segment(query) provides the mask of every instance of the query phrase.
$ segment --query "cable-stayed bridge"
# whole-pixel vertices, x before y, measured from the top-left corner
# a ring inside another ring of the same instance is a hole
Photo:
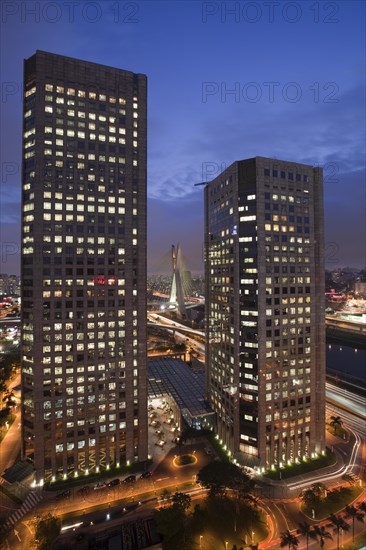
[[[187,318],[187,309],[194,307],[203,302],[203,299],[193,296],[192,283],[192,276],[182,252],[180,244],[170,246],[171,250],[161,259],[158,271],[161,275],[150,276],[148,279],[148,309],[156,309],[176,311],[180,318]]]

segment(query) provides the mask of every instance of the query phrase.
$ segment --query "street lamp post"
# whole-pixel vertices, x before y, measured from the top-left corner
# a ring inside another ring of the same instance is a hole
[[[199,544],[201,550],[202,547],[202,543],[203,535],[200,535],[200,539]]]
[[[228,541],[225,541],[225,550],[227,550],[228,546]]]

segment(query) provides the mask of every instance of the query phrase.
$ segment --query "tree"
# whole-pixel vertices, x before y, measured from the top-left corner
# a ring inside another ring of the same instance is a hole
[[[366,513],[366,501],[361,501],[363,502],[359,502],[357,506],[357,509],[362,511],[362,512]]]
[[[325,497],[326,491],[326,487],[321,483],[316,483],[311,487],[303,491],[301,498],[306,506],[312,506],[316,505]]]
[[[35,531],[35,539],[37,542],[37,546],[38,550],[48,550],[52,545],[53,541],[57,538],[60,533],[61,527],[61,520],[49,513],[42,517],[36,522]]]
[[[343,423],[343,422],[340,416],[336,416],[332,415],[330,418],[330,427],[331,425],[335,433],[339,432],[338,431],[341,427]]]
[[[196,530],[201,529],[207,513],[206,509],[201,506],[200,504],[196,504],[193,512],[191,515],[191,520],[190,524],[193,530]]]
[[[163,536],[164,544],[173,541],[179,541],[179,545],[183,540],[183,532],[184,512],[178,507],[172,505],[154,512],[154,520],[156,521],[158,533]]]
[[[301,523],[300,522],[298,526],[297,533],[301,536],[307,537],[306,538],[306,548],[308,549],[309,542],[309,538],[311,534],[312,530],[311,525],[305,521]]]
[[[238,467],[232,463],[226,462],[214,461],[203,467],[197,474],[197,481],[209,490],[209,495],[212,496],[220,495],[222,496],[226,493],[226,489],[229,488],[235,491],[240,491],[241,499],[248,495],[253,481]]]
[[[191,505],[191,499],[190,495],[181,492],[177,492],[173,495],[172,500],[172,502],[174,506],[178,507],[183,513],[187,512]]]
[[[350,527],[347,522],[346,522],[342,516],[337,516],[333,514],[329,516],[329,519],[334,526],[335,527],[334,531],[337,532],[337,549],[339,549],[339,535],[341,530],[343,531],[347,531],[351,528]]]
[[[324,526],[315,525],[310,535],[313,539],[319,540],[320,547],[323,548],[327,539],[332,541],[332,535],[328,532]]]
[[[281,532],[280,536],[281,540],[280,544],[281,548],[287,546],[289,550],[296,550],[299,544],[299,539],[288,530],[287,530],[283,532]]]
[[[350,505],[346,506],[346,513],[347,517],[352,519],[352,539],[354,543],[354,532],[355,520],[360,521],[358,522],[363,522],[364,520],[365,513],[361,510],[353,505]]]

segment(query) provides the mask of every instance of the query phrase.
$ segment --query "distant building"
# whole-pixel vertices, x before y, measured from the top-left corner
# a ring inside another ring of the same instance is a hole
[[[311,166],[260,157],[234,163],[205,187],[205,236],[207,397],[216,414],[216,431],[223,444],[239,459],[266,469],[311,457],[325,451],[325,364],[323,191],[322,170]]]
[[[0,294],[12,296],[20,296],[20,277],[15,275],[0,274]]]
[[[36,473],[36,482],[83,474],[147,458],[146,303],[146,133],[147,80],[145,75],[48,53],[39,51],[24,63],[24,95],[22,207],[22,457],[33,463]]]
[[[6,295],[7,293],[7,274],[0,274],[0,294],[2,295]]]
[[[366,282],[362,282],[358,281],[355,284],[355,293],[361,296],[365,296],[366,298]]]

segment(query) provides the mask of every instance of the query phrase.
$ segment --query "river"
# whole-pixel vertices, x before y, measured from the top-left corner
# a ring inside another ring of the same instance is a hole
[[[354,346],[342,345],[330,343],[327,343],[326,348],[326,364],[328,369],[334,370],[357,378],[364,381],[365,386],[366,384],[366,349],[359,349]]]

